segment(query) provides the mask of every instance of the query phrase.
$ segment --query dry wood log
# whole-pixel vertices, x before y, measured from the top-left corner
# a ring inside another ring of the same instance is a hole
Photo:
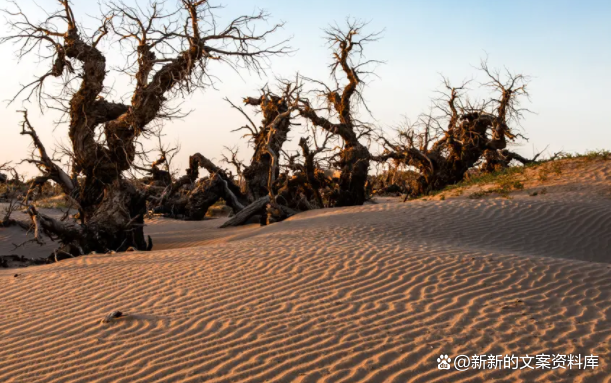
[[[261,215],[265,214],[265,209],[270,200],[269,194],[265,196],[260,198],[247,206],[234,216],[219,227],[223,228],[242,225],[255,215]]]

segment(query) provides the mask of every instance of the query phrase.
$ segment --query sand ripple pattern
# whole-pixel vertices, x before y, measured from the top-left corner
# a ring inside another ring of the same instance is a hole
[[[611,382],[610,358],[611,324],[611,265],[580,260],[609,262],[611,211],[603,202],[577,204],[546,200],[531,201],[492,199],[374,205],[306,213],[277,225],[231,232],[229,240],[217,241],[221,235],[203,233],[211,240],[202,245],[196,238],[182,240],[197,246],[149,252],[138,252],[111,256],[95,255],[19,271],[20,277],[13,277],[14,271],[0,271],[0,382],[328,382]],[[592,371],[559,370],[439,371],[435,359],[441,354],[502,354],[575,353],[599,355],[601,365]],[[98,321],[111,310],[123,310],[131,315],[107,325]]]

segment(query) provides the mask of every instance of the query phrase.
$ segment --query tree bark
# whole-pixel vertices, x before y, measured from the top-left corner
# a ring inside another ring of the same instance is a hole
[[[267,92],[258,98],[250,97],[244,100],[245,104],[253,106],[259,106],[263,114],[262,126],[253,137],[255,149],[249,166],[244,169],[243,174],[246,184],[247,196],[250,201],[254,201],[269,193],[268,186],[269,172],[273,160],[268,151],[268,141],[270,147],[275,153],[279,153],[287,138],[291,125],[290,120],[288,100],[284,97],[280,97]],[[279,115],[287,115],[278,119],[272,131],[272,124]],[[275,178],[280,174],[276,171]]]
[[[30,160],[44,173],[40,181],[50,179],[60,184],[64,192],[78,203],[80,223],[64,223],[45,216],[33,208],[29,211],[34,226],[56,238],[63,244],[62,254],[77,255],[92,251],[121,251],[131,247],[150,251],[151,241],[144,240],[143,220],[150,191],[139,190],[124,177],[124,173],[134,166],[139,139],[147,132],[149,124],[155,120],[169,117],[164,109],[170,96],[189,94],[204,87],[210,60],[227,63],[235,68],[242,66],[258,71],[263,69],[261,60],[268,56],[287,53],[283,43],[270,48],[262,47],[270,33],[278,29],[280,25],[255,33],[252,23],[266,19],[265,13],[236,17],[224,28],[216,28],[212,7],[207,1],[182,0],[177,10],[166,12],[156,5],[147,10],[122,4],[106,3],[109,11],[101,16],[102,24],[89,38],[79,29],[69,0],[59,0],[63,10],[51,13],[41,22],[34,25],[16,4],[16,12],[6,12],[17,21],[8,21],[16,34],[2,39],[2,43],[12,40],[22,43],[21,56],[48,48],[41,58],[53,57],[50,71],[24,88],[33,87],[31,94],[37,94],[41,103],[46,98],[62,103],[64,95],[47,96],[41,88],[46,77],[64,77],[67,90],[70,84],[79,82],[76,91],[70,94],[67,110],[73,167],[70,177],[50,158],[24,113],[23,134],[30,135],[39,154]],[[190,173],[170,186],[158,201],[165,202],[186,185],[192,185],[198,177],[198,166],[207,167],[211,174],[208,181],[214,196],[199,189],[183,203],[192,210],[190,217],[204,216],[208,205],[222,196],[238,210],[244,205],[239,190],[224,172],[216,168],[202,156],[195,155],[190,162]],[[124,56],[128,63],[126,71],[135,75],[135,86],[129,105],[104,100],[107,71],[105,55],[97,48],[100,40],[109,33],[116,36],[119,42],[131,41],[136,48]],[[169,174],[163,173],[153,164],[152,174],[162,183],[167,183]]]

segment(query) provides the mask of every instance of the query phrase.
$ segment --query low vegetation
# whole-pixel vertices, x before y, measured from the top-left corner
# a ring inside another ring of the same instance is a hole
[[[611,160],[611,152],[605,150],[591,151],[582,154],[576,153],[559,153],[550,158],[520,166],[512,166],[493,172],[484,172],[480,170],[474,170],[466,174],[462,181],[420,198],[439,197],[440,200],[444,200],[449,196],[462,196],[466,191],[469,199],[477,199],[494,195],[506,198],[511,198],[511,193],[517,191],[525,191],[527,183],[543,184],[551,178],[562,174],[563,168],[571,164],[584,165],[594,161],[604,161]],[[546,187],[542,187],[535,190],[527,190],[528,195],[533,196],[545,195],[548,191]]]

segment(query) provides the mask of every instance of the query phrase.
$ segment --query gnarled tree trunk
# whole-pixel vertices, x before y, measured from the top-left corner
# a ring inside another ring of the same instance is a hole
[[[102,24],[92,37],[83,37],[68,0],[60,0],[62,11],[54,13],[38,25],[33,25],[20,9],[9,14],[18,20],[10,24],[16,31],[15,35],[7,37],[3,41],[15,40],[23,43],[22,54],[48,48],[53,61],[51,70],[30,85],[34,87],[32,93],[43,97],[42,84],[47,77],[65,77],[67,82],[80,81],[78,88],[70,97],[67,109],[73,165],[72,178],[50,159],[25,114],[22,134],[30,134],[39,153],[39,157],[31,160],[43,173],[43,177],[57,182],[78,205],[80,223],[64,223],[42,215],[33,206],[29,211],[34,225],[63,243],[62,253],[76,255],[91,251],[121,251],[131,247],[143,250],[150,249],[151,243],[146,241],[142,230],[148,192],[140,190],[125,179],[124,172],[132,168],[137,154],[137,142],[153,121],[167,116],[165,108],[169,97],[178,93],[188,94],[206,85],[208,60],[217,60],[227,63],[238,60],[234,65],[262,70],[259,59],[284,52],[282,45],[273,49],[259,48],[269,34],[277,29],[278,25],[257,35],[251,24],[266,17],[264,13],[235,18],[226,28],[199,28],[202,23],[215,23],[211,19],[214,8],[207,1],[181,0],[178,10],[166,13],[154,3],[148,11],[111,2],[104,4],[108,11],[101,16]],[[105,79],[108,73],[105,56],[98,48],[98,44],[105,36],[114,36],[119,44],[128,41],[135,43],[122,48],[137,48],[128,55],[136,58],[134,64],[129,57],[127,71],[135,77],[135,86],[129,105],[106,101],[103,96]],[[185,205],[196,210],[204,208],[212,198],[196,193]],[[219,174],[209,178],[215,189],[225,193],[233,187]],[[169,192],[174,194],[180,186],[170,185]],[[155,165],[152,170],[167,181],[167,176],[155,171]],[[187,179],[194,182],[197,177],[189,174]],[[234,199],[236,207],[241,205]]]
[[[318,111],[310,105],[309,100],[301,100],[300,114],[315,126],[339,137],[343,140],[344,145],[339,154],[339,160],[337,164],[341,172],[337,189],[330,196],[329,206],[343,206],[362,205],[366,199],[366,193],[365,189],[368,177],[370,155],[367,147],[360,143],[358,129],[361,123],[357,122],[353,115],[356,102],[362,99],[358,87],[362,85],[362,79],[358,76],[363,74],[362,65],[353,63],[353,55],[362,53],[363,46],[366,42],[375,40],[376,34],[366,36],[359,40],[358,36],[363,25],[349,22],[347,31],[342,31],[334,27],[327,31],[328,39],[334,50],[334,63],[332,67],[332,75],[339,67],[349,82],[342,89],[333,90],[326,86],[324,92],[329,106],[334,112],[339,121],[335,123],[329,119],[320,116]]]
[[[259,107],[263,116],[261,125],[258,129],[243,110],[233,104],[230,104],[247,117],[250,124],[239,129],[246,129],[250,131],[254,150],[250,163],[242,172],[246,188],[246,194],[250,202],[255,201],[269,193],[268,187],[269,171],[272,164],[272,158],[269,153],[268,146],[275,153],[279,153],[287,139],[291,124],[289,109],[291,86],[289,83],[282,96],[278,96],[267,90],[263,90],[261,97],[248,97],[243,100],[246,105]],[[276,178],[280,175],[276,172]]]

